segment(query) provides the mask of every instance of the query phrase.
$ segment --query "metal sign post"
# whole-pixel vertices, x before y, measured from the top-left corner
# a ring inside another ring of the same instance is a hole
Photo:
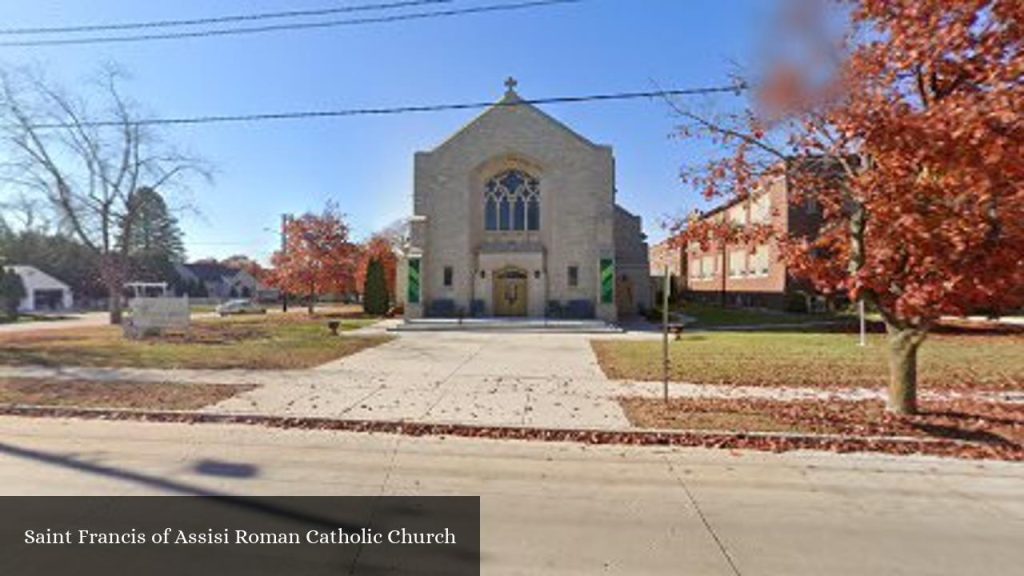
[[[670,279],[668,266],[664,266],[664,273],[663,296],[662,300],[663,340],[663,398],[665,403],[668,404],[669,394],[669,357],[668,353],[669,309]]]

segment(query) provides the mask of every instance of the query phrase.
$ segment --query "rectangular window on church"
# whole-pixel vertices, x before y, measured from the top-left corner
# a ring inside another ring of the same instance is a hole
[[[578,286],[579,280],[579,271],[578,266],[568,266],[568,286],[574,288]]]
[[[450,265],[443,268],[443,283],[445,287],[451,287],[453,284],[453,269]]]

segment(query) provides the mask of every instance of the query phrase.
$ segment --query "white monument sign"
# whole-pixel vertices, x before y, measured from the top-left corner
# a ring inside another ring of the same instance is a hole
[[[151,334],[157,334],[169,329],[188,330],[190,317],[189,301],[188,297],[138,297],[130,301],[131,316],[125,324],[126,335],[136,338]]]

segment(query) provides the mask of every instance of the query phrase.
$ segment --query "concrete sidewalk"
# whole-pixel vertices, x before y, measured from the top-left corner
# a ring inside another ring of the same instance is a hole
[[[262,427],[131,423],[0,417],[0,493],[7,495],[133,495],[168,494],[279,495],[481,495],[482,574],[615,575],[775,575],[800,576],[882,574],[1017,574],[1024,560],[1024,464],[867,455],[837,455],[808,452],[777,454],[717,450],[614,447],[266,429]]]

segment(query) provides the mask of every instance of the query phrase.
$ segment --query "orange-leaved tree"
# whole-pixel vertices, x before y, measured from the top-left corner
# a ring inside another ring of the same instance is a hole
[[[756,193],[763,178],[784,177],[791,183],[793,203],[812,199],[820,205],[824,224],[816,238],[793,237],[778,229],[770,232],[793,272],[809,279],[822,292],[843,292],[874,305],[887,326],[890,377],[887,409],[898,414],[917,411],[917,351],[940,317],[982,311],[997,313],[1024,305],[1024,73],[1024,4],[1016,0],[850,0],[833,4],[848,25],[835,43],[809,33],[817,44],[806,62],[783,61],[765,71],[752,104],[741,111],[708,116],[675,106],[684,121],[681,131],[685,137],[709,138],[728,152],[684,174],[710,197],[747,198]],[[709,242],[710,226],[690,226],[681,237],[686,241]],[[795,19],[807,33],[807,19]]]
[[[288,293],[308,295],[308,312],[313,315],[315,302],[319,295],[328,294],[350,293],[355,291],[355,273],[358,261],[359,247],[349,240],[349,228],[335,205],[329,202],[321,214],[308,213],[289,222],[285,229],[285,248],[272,256],[274,270],[270,278],[275,286]]]

